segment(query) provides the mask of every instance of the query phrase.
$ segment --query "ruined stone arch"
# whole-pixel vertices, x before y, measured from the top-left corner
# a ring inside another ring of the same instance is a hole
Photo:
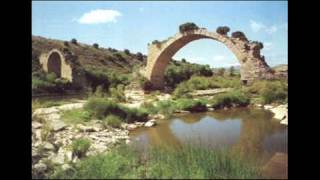
[[[241,78],[242,82],[246,83],[250,83],[257,79],[266,79],[272,77],[271,69],[266,63],[263,56],[260,55],[260,49],[259,44],[255,42],[251,42],[245,39],[229,37],[226,35],[222,35],[215,32],[210,32],[203,28],[192,30],[181,33],[179,32],[172,37],[164,41],[160,42],[158,41],[148,45],[148,56],[147,65],[143,72],[144,76],[150,81],[155,89],[162,89],[164,86],[164,73],[167,66],[172,57],[183,47],[189,43],[196,40],[203,39],[210,39],[215,40],[224,44],[235,55],[238,60],[240,64],[240,70]]]
[[[62,52],[57,49],[53,49],[47,53],[44,53],[39,57],[40,63],[44,71],[48,73],[54,72],[57,76],[57,77],[66,79],[70,81],[71,82],[73,81],[73,77],[72,74],[73,74],[71,65],[66,61],[66,56]]]

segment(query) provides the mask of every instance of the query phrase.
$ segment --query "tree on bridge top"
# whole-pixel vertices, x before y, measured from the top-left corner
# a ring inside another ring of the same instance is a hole
[[[221,26],[217,28],[216,31],[217,33],[223,35],[227,35],[227,34],[230,30],[230,28],[226,26]]]
[[[186,22],[188,23],[181,24],[179,27],[179,29],[180,33],[184,33],[184,32],[192,30],[196,30],[200,28],[196,25],[197,24],[190,22]]]
[[[239,31],[235,31],[237,32],[233,32],[232,35],[233,38],[239,38],[241,40],[248,41],[248,40],[243,32]]]

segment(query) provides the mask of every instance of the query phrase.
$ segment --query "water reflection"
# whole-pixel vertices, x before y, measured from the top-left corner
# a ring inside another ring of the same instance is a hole
[[[227,147],[241,155],[250,155],[250,158],[268,159],[274,152],[287,152],[287,127],[281,124],[276,120],[272,119],[272,113],[268,111],[256,109],[244,108],[239,109],[221,110],[215,112],[186,114],[173,117],[169,120],[164,120],[160,121],[158,126],[146,129],[139,129],[131,134],[131,137],[140,139],[136,142],[145,146],[165,145],[174,146],[184,143],[196,143],[212,147]]]

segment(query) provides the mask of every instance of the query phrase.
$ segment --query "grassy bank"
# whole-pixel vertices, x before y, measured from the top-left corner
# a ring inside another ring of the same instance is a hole
[[[240,179],[259,178],[258,167],[242,159],[226,150],[212,150],[207,148],[188,145],[176,149],[165,147],[152,148],[145,152],[139,151],[132,147],[122,146],[106,154],[101,154],[87,158],[74,165],[71,169],[65,171],[58,169],[51,176],[51,178],[84,179],[94,179],[125,178],[193,178],[227,179],[234,178]]]

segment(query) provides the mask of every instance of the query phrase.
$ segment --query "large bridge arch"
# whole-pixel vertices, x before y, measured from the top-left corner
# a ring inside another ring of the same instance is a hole
[[[40,63],[44,71],[48,73],[54,72],[57,76],[57,77],[66,79],[70,81],[71,83],[73,80],[72,72],[72,68],[71,66],[66,60],[65,56],[62,52],[57,49],[53,49],[47,53],[44,53],[39,57]]]
[[[260,49],[262,48],[258,43],[249,41],[245,39],[230,37],[226,35],[219,34],[215,32],[210,32],[203,28],[194,30],[190,30],[182,33],[179,32],[165,41],[149,44],[148,49],[148,57],[146,69],[143,71],[144,75],[152,84],[154,89],[162,89],[164,86],[164,73],[167,66],[172,57],[183,47],[189,43],[196,40],[203,39],[211,39],[222,43],[235,55],[238,60],[240,64],[240,68],[241,80],[246,83],[250,83],[257,79],[267,79],[272,77],[271,69],[270,68],[265,61],[263,56],[260,55]]]

